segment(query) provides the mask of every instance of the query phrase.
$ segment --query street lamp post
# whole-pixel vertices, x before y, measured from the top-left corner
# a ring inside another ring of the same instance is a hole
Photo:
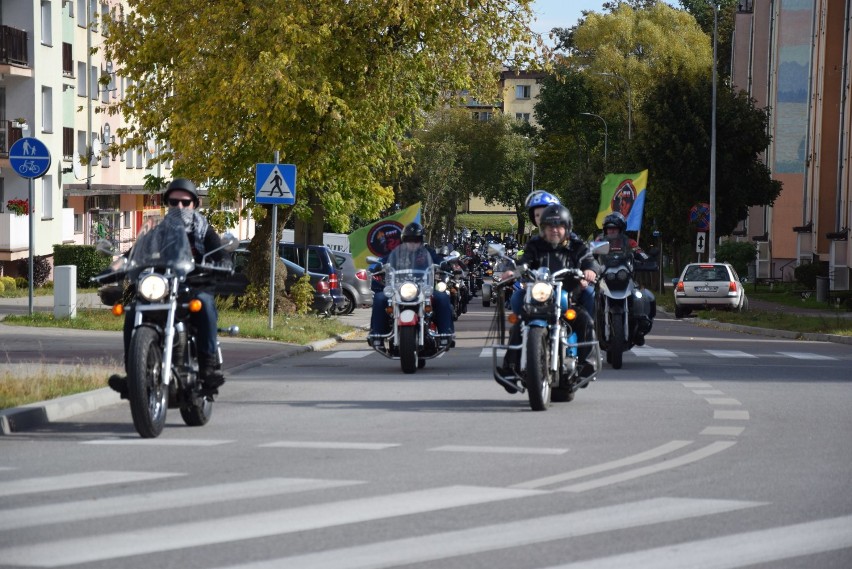
[[[607,158],[608,133],[607,123],[604,118],[599,115],[586,112],[581,113],[581,115],[591,116],[599,119],[603,122],[605,130],[605,134],[604,157],[604,166],[606,166]]]
[[[717,117],[717,90],[716,86],[717,78],[717,73],[716,69],[717,61],[717,36],[718,2],[714,2],[713,56],[712,77],[711,145],[709,190],[710,194],[709,214],[710,220],[708,252],[708,260],[715,263],[716,249],[716,170],[716,155],[717,133],[716,123]]]
[[[627,105],[628,115],[627,119],[628,129],[628,140],[632,140],[632,100],[630,84],[625,78],[617,74],[608,72],[597,72],[596,74],[598,75],[616,78],[624,82],[627,90]]]

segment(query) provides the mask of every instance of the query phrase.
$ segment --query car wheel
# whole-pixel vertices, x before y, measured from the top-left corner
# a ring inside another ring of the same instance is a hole
[[[355,301],[354,296],[349,290],[345,289],[342,291],[345,300],[344,304],[338,309],[337,314],[340,315],[346,315],[350,314],[354,311],[355,305]]]
[[[738,310],[741,312],[747,311],[749,306],[748,299],[745,295],[743,295],[741,303]]]
[[[687,311],[681,307],[676,306],[675,309],[675,318],[679,318],[678,319],[682,318],[688,314],[688,311]]]

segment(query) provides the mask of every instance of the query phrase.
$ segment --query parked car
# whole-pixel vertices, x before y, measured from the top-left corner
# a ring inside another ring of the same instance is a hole
[[[238,249],[233,253],[234,265],[234,273],[227,279],[216,285],[215,294],[224,296],[228,295],[237,296],[243,294],[248,283],[244,270],[248,262],[250,254],[247,245],[248,241],[244,241]],[[334,304],[328,275],[316,272],[308,271],[309,278],[314,290],[314,299],[311,307],[313,311],[320,313],[329,313]],[[285,290],[288,294],[291,287],[305,275],[305,269],[285,259],[281,259],[287,269],[287,276],[285,282]]]
[[[338,314],[350,314],[357,307],[371,307],[373,302],[373,292],[371,288],[371,278],[369,272],[365,269],[357,269],[354,263],[350,252],[332,251],[332,255],[341,271],[341,277],[340,281],[343,294],[346,300],[344,307],[337,310]]]
[[[680,277],[675,284],[675,318],[681,318],[687,315],[693,310],[709,308],[735,310],[747,310],[748,303],[743,284],[733,267],[727,263],[691,263],[685,267]]]
[[[324,245],[310,245],[306,246],[293,243],[279,242],[279,253],[280,257],[309,271],[328,275],[332,295],[335,307],[333,312],[339,313],[346,304],[346,300],[340,287],[341,271],[334,259],[331,249]]]

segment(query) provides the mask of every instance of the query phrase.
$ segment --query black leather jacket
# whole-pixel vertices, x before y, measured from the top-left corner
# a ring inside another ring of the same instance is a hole
[[[554,246],[539,236],[535,236],[527,242],[519,261],[534,269],[545,266],[552,272],[566,268],[578,268],[584,271],[591,270],[600,276],[602,269],[590,253],[586,243],[574,234],[570,234],[567,240],[560,245]],[[566,275],[564,281],[566,289],[570,291],[579,288],[579,281],[572,276]]]

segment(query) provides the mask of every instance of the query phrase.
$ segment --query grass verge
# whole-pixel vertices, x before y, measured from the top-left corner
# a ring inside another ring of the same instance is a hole
[[[0,371],[0,410],[16,407],[39,401],[43,401],[102,388],[106,386],[105,378],[121,370],[117,368],[102,368],[79,365],[72,367],[35,366],[27,364],[18,366],[13,366]]]

